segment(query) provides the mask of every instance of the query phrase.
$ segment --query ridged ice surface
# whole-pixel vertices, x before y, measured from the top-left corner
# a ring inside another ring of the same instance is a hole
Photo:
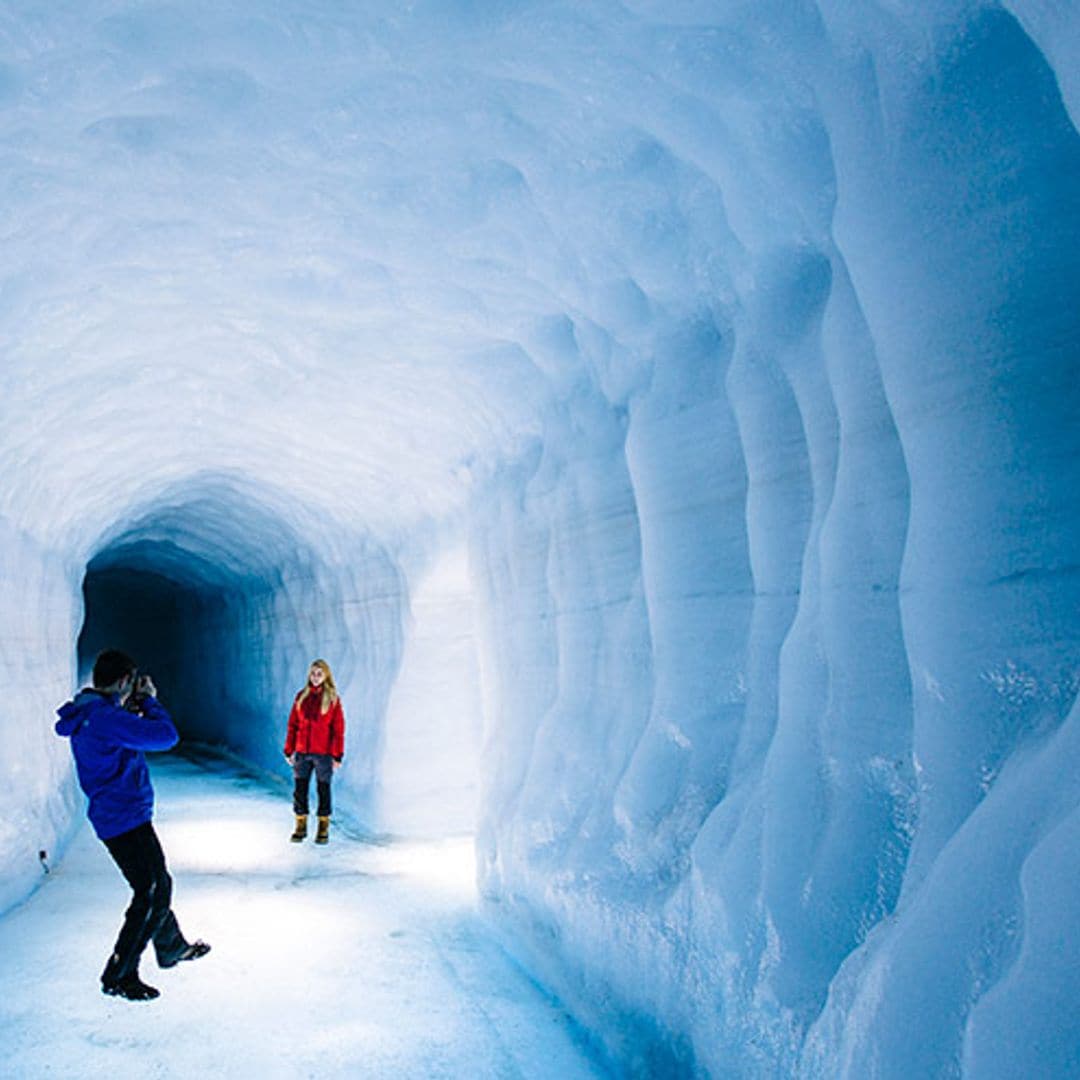
[[[6,697],[0,788],[0,900],[8,905],[32,887],[39,848],[62,842],[79,802],[48,716],[100,644],[128,635],[157,671],[186,732],[276,769],[286,709],[313,655],[335,665],[350,723],[341,804],[375,831],[437,835],[466,828],[479,798],[479,886],[510,945],[634,1074],[1065,1077],[1080,1071],[1074,1002],[1079,998],[1080,460],[1080,9],[1065,0],[889,2],[420,2],[415,4],[12,2],[0,8],[0,682]]]

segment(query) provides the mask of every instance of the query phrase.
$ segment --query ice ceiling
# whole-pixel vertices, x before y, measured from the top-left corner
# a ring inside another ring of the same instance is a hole
[[[376,531],[407,529],[425,515],[443,516],[494,460],[519,453],[552,393],[568,392],[584,367],[634,368],[623,356],[653,324],[719,300],[729,291],[725,252],[738,247],[725,224],[715,171],[725,137],[716,96],[745,95],[738,72],[713,82],[740,47],[737,36],[658,27],[626,10],[521,5],[367,5],[358,13],[304,2],[271,8],[239,4],[7,6],[0,85],[5,155],[4,377],[9,416],[22,418],[5,471],[24,479],[6,494],[11,514],[44,530],[73,517],[111,522],[119,509],[150,493],[132,487],[132,456],[150,488],[209,463],[265,478],[298,500],[347,511]],[[737,102],[763,122],[772,103]],[[53,478],[47,497],[35,480],[42,472]],[[33,476],[10,466],[35,461]]]
[[[333,660],[351,721],[341,804],[386,832],[476,828],[482,893],[515,950],[633,1075],[1067,1076],[1080,1069],[1074,1010],[1080,966],[1078,799],[1080,350],[1080,12],[1067,0],[652,2],[149,3],[16,1],[0,5],[0,686],[62,700],[97,645],[129,635],[151,656],[186,732],[278,769],[279,719],[310,657]],[[10,764],[0,765],[0,907],[27,894],[41,847],[62,842],[78,809],[67,760],[48,732],[4,717]]]

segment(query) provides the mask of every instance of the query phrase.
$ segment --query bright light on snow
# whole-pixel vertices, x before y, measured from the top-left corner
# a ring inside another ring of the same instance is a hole
[[[587,1078],[604,1074],[590,1059],[572,1022],[495,944],[475,911],[475,889],[461,889],[458,868],[470,861],[459,843],[418,845],[366,844],[334,826],[329,845],[290,844],[291,818],[287,797],[216,762],[211,773],[171,757],[154,761],[158,800],[157,827],[174,881],[174,910],[186,935],[212,944],[206,957],[162,972],[149,949],[140,966],[140,977],[161,991],[159,1000],[142,1006],[100,994],[97,982],[130,895],[107,853],[88,828],[82,828],[65,858],[31,900],[1,921],[0,1029],[4,1035],[4,1078],[27,1080],[47,1075],[101,1078],[134,1076],[317,1077],[464,1076],[489,1076]]]
[[[268,829],[265,813],[256,821],[214,812],[200,820],[170,824],[168,854],[173,865],[195,874],[256,874],[280,863],[282,857],[281,824],[288,821],[289,800],[284,798],[278,808],[278,829]],[[334,872],[352,871],[399,877],[422,890],[469,896],[475,895],[475,858],[473,842],[469,836],[441,840],[381,842],[348,851],[334,859]]]

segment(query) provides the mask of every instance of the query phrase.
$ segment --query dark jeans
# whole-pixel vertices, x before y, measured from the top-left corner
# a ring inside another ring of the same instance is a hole
[[[167,870],[164,854],[152,824],[148,822],[118,836],[105,840],[105,845],[134,892],[111,957],[102,976],[103,983],[112,984],[137,974],[140,957],[147,944],[153,942],[158,964],[163,967],[173,966],[188,945],[171,910],[172,880]]]
[[[316,775],[316,782],[318,798],[318,816],[331,816],[331,780],[333,772],[333,759],[331,755],[323,754],[295,753],[293,767],[295,784],[294,784],[293,807],[297,815],[308,815],[310,778],[313,769]]]

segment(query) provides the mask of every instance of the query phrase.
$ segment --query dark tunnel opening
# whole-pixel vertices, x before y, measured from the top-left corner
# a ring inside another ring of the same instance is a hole
[[[243,606],[242,583],[228,581],[228,576],[187,553],[180,555],[168,545],[144,544],[105,550],[88,563],[83,585],[85,615],[77,646],[80,683],[88,686],[94,658],[102,649],[112,647],[130,653],[142,671],[150,674],[183,739],[219,744],[242,753],[244,746],[230,746],[226,734],[216,722],[213,704],[228,699],[230,685],[239,686],[235,670],[232,677],[212,658],[244,653],[239,643],[230,648],[221,638],[229,633],[222,615]]]

